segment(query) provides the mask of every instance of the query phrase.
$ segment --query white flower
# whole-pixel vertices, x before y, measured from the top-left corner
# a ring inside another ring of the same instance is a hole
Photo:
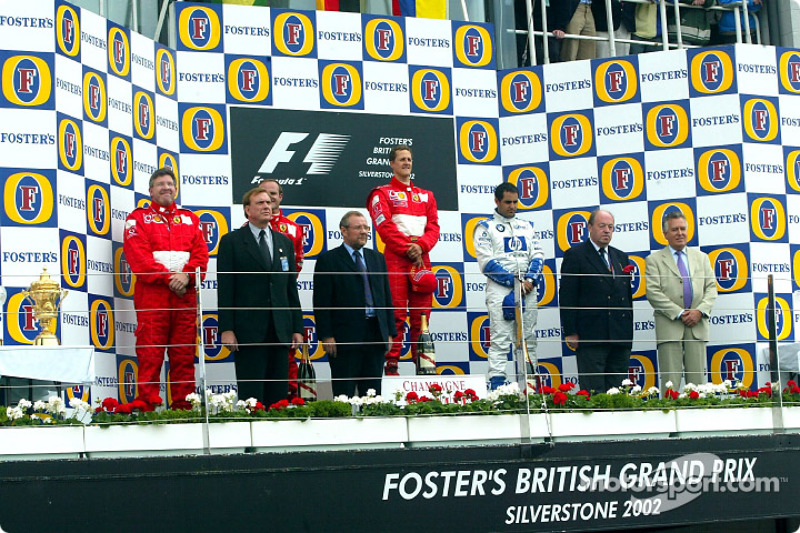
[[[70,407],[79,413],[85,413],[91,411],[91,405],[84,401],[79,398],[70,398]]]
[[[18,405],[18,406],[21,410],[25,410],[29,409],[32,405],[32,403],[28,400],[23,398],[19,400]]]
[[[659,391],[658,387],[652,386],[651,387],[647,389],[646,394],[650,396],[657,395],[658,395],[660,391]]]
[[[18,419],[23,418],[24,414],[23,411],[20,407],[12,407],[7,409],[6,414],[7,418],[12,421]]]
[[[631,380],[626,378],[626,379],[623,380],[621,384],[623,386],[632,386],[633,384]]]
[[[41,417],[36,414],[31,414],[30,417],[31,420],[44,420]]]
[[[377,394],[376,390],[373,388],[369,388],[366,393],[367,397],[375,397]]]
[[[51,396],[48,400],[46,409],[49,414],[56,415],[62,415],[66,412],[66,408],[63,399],[59,396]]]
[[[33,409],[38,412],[44,411],[48,408],[47,407],[46,403],[42,401],[36,401],[33,405]]]
[[[611,395],[620,394],[621,390],[615,387],[613,387],[607,391],[607,394]]]
[[[364,402],[361,397],[355,396],[349,399],[349,403],[353,406],[359,406],[363,404]]]
[[[727,388],[725,389],[729,389],[732,387],[732,383],[731,381],[726,379],[721,383]]]
[[[185,399],[188,402],[192,405],[193,409],[199,408],[202,403],[202,397],[197,393],[194,392],[187,395]]]
[[[334,401],[338,402],[349,403],[349,398],[345,393],[334,398]]]
[[[630,390],[631,394],[638,394],[642,391],[642,387],[638,385],[636,385]]]
[[[695,384],[691,383],[686,383],[684,389],[686,391],[690,392],[694,390],[697,390],[698,387]]]
[[[673,387],[673,383],[671,381],[667,381],[669,382],[666,382],[665,387],[667,389],[672,389]]]
[[[44,418],[43,421],[44,424],[53,424],[54,422],[52,418],[50,417],[46,418]]]

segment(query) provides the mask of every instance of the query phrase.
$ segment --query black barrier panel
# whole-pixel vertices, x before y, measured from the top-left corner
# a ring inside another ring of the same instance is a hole
[[[433,191],[440,210],[458,211],[454,127],[452,118],[378,115],[370,114],[230,107],[230,134],[233,183],[233,203],[240,203],[244,193],[264,179],[276,179],[283,185],[287,205],[329,207],[365,207],[368,192],[375,187],[388,183],[392,174],[388,160],[390,148],[398,144],[410,144],[414,158],[414,177],[418,186]]]
[[[329,532],[492,531],[609,531],[798,516],[797,494],[800,489],[800,435],[774,435],[746,437],[569,443],[503,446],[220,455],[193,457],[23,461],[0,462],[0,529],[7,531],[168,531],[172,532],[225,531]],[[592,479],[606,487],[590,487]]]

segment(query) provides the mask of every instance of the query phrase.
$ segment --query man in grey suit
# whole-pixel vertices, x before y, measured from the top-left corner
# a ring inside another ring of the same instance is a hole
[[[318,337],[330,361],[334,397],[343,394],[353,397],[357,387],[360,395],[365,395],[367,390],[374,389],[380,394],[385,355],[391,347],[396,330],[386,263],[382,254],[364,247],[368,240],[370,227],[365,217],[357,211],[348,211],[340,221],[340,232],[344,241],[342,245],[319,255],[315,266],[313,303]]]
[[[654,311],[662,395],[666,388],[666,383],[671,382],[676,390],[679,386],[684,369],[686,383],[702,384],[706,382],[706,346],[709,336],[709,316],[717,295],[716,281],[708,256],[704,253],[687,247],[687,224],[685,216],[679,211],[667,213],[661,226],[669,246],[649,255],[646,260],[645,276],[646,282],[646,296]]]
[[[262,189],[255,188],[245,193],[242,201],[248,224],[221,237],[217,259],[219,324],[222,344],[234,353],[239,398],[245,400],[253,396],[268,406],[286,397],[288,392],[288,369],[287,348],[296,349],[303,341],[303,326],[297,284],[296,266],[292,241],[269,226],[272,215],[270,195]]]

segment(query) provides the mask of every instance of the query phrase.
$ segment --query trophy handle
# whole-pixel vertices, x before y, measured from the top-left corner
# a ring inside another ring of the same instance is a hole
[[[65,289],[61,289],[61,293],[58,304],[55,310],[56,313],[60,312],[60,308],[69,290]]]

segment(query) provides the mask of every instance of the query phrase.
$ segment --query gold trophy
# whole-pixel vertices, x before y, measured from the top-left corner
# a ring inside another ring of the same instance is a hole
[[[37,321],[41,330],[38,336],[34,339],[33,344],[43,346],[58,346],[60,342],[54,333],[57,325],[56,321],[58,317],[60,306],[68,291],[60,288],[59,283],[51,279],[45,267],[38,281],[34,281],[27,290],[21,291],[32,304],[34,317]]]

